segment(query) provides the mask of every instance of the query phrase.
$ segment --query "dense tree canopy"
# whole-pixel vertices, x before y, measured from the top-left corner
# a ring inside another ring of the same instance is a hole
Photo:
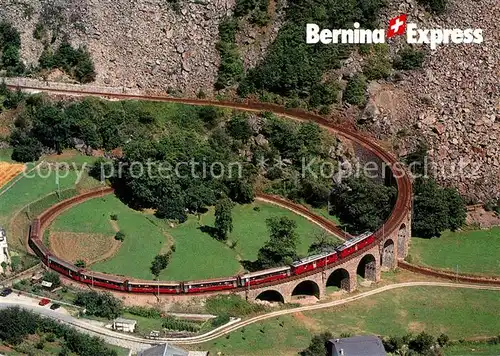
[[[216,234],[218,239],[223,240],[227,240],[229,232],[232,232],[233,228],[232,212],[233,204],[229,198],[223,198],[218,200],[215,206],[215,228]]]
[[[257,265],[261,268],[268,268],[290,264],[297,256],[297,252],[296,252],[298,237],[296,233],[296,222],[287,217],[273,217],[266,220],[270,235],[270,240],[258,251]]]
[[[361,233],[368,230],[374,231],[381,226],[392,210],[396,197],[397,192],[395,187],[378,184],[364,176],[358,177],[350,177],[334,188],[331,195],[332,210],[341,220],[346,226],[351,233]]]
[[[0,340],[11,345],[16,345],[27,339],[32,335],[49,333],[62,340],[63,348],[68,353],[84,356],[93,356],[97,355],[104,356],[117,356],[116,351],[109,348],[102,339],[78,332],[74,329],[66,325],[38,315],[30,311],[14,307],[3,309],[0,310]]]
[[[240,94],[245,95],[249,93],[266,91],[290,97],[306,98],[310,96],[309,104],[314,107],[323,104],[327,105],[332,102],[334,94],[329,84],[323,82],[323,73],[327,70],[340,66],[340,60],[346,58],[349,53],[349,47],[341,45],[330,46],[306,44],[304,40],[304,29],[307,23],[316,23],[322,28],[348,28],[353,22],[358,21],[365,27],[372,26],[383,3],[381,0],[372,1],[358,0],[343,1],[339,0],[294,0],[289,2],[286,14],[286,22],[280,30],[276,39],[268,49],[266,56],[258,66],[248,71],[239,88]],[[327,94],[320,97],[326,98],[326,102],[319,101],[317,93]]]
[[[83,291],[77,293],[74,304],[85,308],[87,314],[105,318],[110,319],[114,319],[121,315],[123,308],[123,303],[118,299],[114,297],[111,293],[107,292],[100,293],[95,291]]]
[[[465,203],[458,193],[456,189],[448,188],[441,188],[432,178],[418,178],[415,183],[413,209],[412,232],[415,236],[424,237],[429,237],[440,236],[441,232],[447,229],[456,230],[465,224],[466,212]]]
[[[333,339],[333,335],[329,332],[325,332],[320,334],[314,335],[311,340],[310,345],[304,350],[300,352],[300,356],[323,356],[327,355],[327,344],[329,340]]]
[[[2,21],[0,24],[0,71],[4,69],[8,76],[20,75],[25,71],[25,67],[20,58],[20,52],[21,42],[20,33],[9,22]]]

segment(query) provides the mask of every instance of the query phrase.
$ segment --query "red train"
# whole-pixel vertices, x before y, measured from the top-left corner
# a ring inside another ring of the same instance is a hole
[[[204,280],[181,282],[173,282],[142,280],[134,280],[123,277],[100,273],[77,267],[53,255],[43,243],[40,237],[41,225],[39,219],[35,219],[30,228],[29,244],[32,249],[46,266],[76,281],[93,286],[109,289],[133,293],[174,294],[194,294],[229,290],[237,288],[243,288],[277,281],[325,267],[349,256],[359,250],[373,243],[375,239],[371,231],[354,237],[332,251],[307,257],[303,259],[296,261],[289,266],[279,267],[232,277]]]

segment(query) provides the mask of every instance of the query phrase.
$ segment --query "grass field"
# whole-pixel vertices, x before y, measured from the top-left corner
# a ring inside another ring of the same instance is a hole
[[[213,209],[202,216],[199,222],[196,217],[192,216],[185,223],[168,230],[176,242],[176,251],[173,256],[171,263],[161,275],[163,279],[175,279],[179,280],[207,278],[212,277],[225,276],[237,273],[241,268],[237,260],[256,260],[258,249],[268,240],[269,236],[265,219],[272,216],[287,216],[297,222],[297,232],[300,238],[298,248],[299,254],[307,255],[307,249],[314,240],[314,235],[320,233],[320,228],[301,217],[277,206],[256,202],[248,205],[236,205],[233,209],[233,230],[229,237],[230,242],[237,242],[236,247],[232,249],[201,231],[200,226],[214,226],[214,218]],[[258,211],[253,209],[258,206]],[[189,265],[185,264],[189,260]]]
[[[445,332],[453,340],[483,336],[496,336],[500,327],[497,311],[500,307],[500,292],[493,291],[462,290],[438,287],[413,287],[388,292],[342,306],[318,311],[301,313],[275,318],[248,326],[207,344],[200,345],[199,349],[209,350],[214,354],[220,351],[224,355],[295,355],[307,346],[313,334],[328,330],[337,336],[342,333],[388,335],[402,335],[408,332],[418,333],[423,330],[435,336]]]
[[[0,149],[0,161],[8,162],[12,162],[11,158],[12,152],[13,150],[9,148],[5,148],[7,149]]]
[[[489,356],[500,355],[500,344],[490,344],[486,343],[470,344],[464,343],[466,344],[459,344],[447,346],[444,350],[444,356],[474,356],[476,355],[481,356]]]
[[[452,232],[448,231],[444,232],[440,238],[434,239],[430,239],[412,238],[410,251],[411,259],[413,263],[456,271],[458,264],[458,271],[464,273],[471,273],[493,275],[500,275],[500,226],[489,230],[484,230],[457,232]]]
[[[0,225],[5,225],[13,215],[13,214],[24,206],[49,194],[55,192],[58,188],[55,173],[41,170],[42,176],[38,175],[32,178],[24,177],[21,179],[13,186],[8,191],[0,190]],[[70,171],[67,177],[59,179],[59,185],[61,190],[74,187],[77,179],[77,173],[73,171]],[[46,178],[41,177],[47,174]]]
[[[148,216],[129,208],[116,197],[109,195],[105,197],[93,199],[78,205],[60,215],[53,223],[51,231],[83,233],[96,233],[106,235],[114,235],[115,231],[110,220],[110,214],[118,215],[117,223],[120,229],[126,236],[115,256],[106,261],[92,265],[93,270],[110,273],[127,275],[132,277],[149,279],[153,278],[149,268],[154,257],[161,249],[166,240],[165,236],[152,222],[148,220]]]
[[[213,208],[199,218],[190,215],[188,221],[172,228],[163,220],[158,219],[151,215],[132,210],[115,197],[107,196],[82,203],[65,212],[53,222],[51,232],[63,232],[97,234],[109,236],[115,233],[110,221],[110,214],[118,214],[118,227],[126,234],[125,240],[115,255],[107,260],[94,264],[91,268],[97,271],[127,275],[137,278],[151,279],[153,277],[149,269],[154,256],[159,253],[169,237],[175,241],[176,248],[169,265],[160,275],[161,280],[188,280],[221,277],[236,274],[243,270],[238,261],[242,259],[255,259],[259,248],[266,242],[269,236],[265,222],[266,218],[272,216],[287,216],[297,221],[297,232],[300,237],[299,252],[305,255],[309,246],[320,229],[303,218],[281,208],[266,204],[258,203],[242,206],[237,204],[233,211],[233,221],[234,229],[230,236],[230,241],[237,241],[236,247],[232,250],[228,245],[214,239],[207,233],[200,231],[202,225],[213,226],[214,222]],[[253,210],[257,206],[259,210]]]

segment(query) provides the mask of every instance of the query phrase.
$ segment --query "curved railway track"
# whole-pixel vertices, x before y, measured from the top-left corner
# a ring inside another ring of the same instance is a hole
[[[202,106],[212,106],[236,109],[246,111],[259,112],[266,111],[298,121],[304,121],[314,122],[327,131],[353,141],[366,149],[382,160],[391,170],[397,186],[398,195],[391,214],[384,224],[383,228],[378,229],[374,234],[375,240],[374,244],[379,243],[384,237],[398,230],[405,220],[411,207],[412,189],[411,181],[406,171],[393,155],[385,150],[371,139],[361,133],[330,122],[322,116],[296,109],[288,109],[274,104],[250,102],[235,102],[180,98],[158,95],[115,93],[110,92],[42,87],[15,85],[7,85],[11,89],[46,92],[54,94],[78,96],[91,96],[109,99],[128,100],[137,100],[165,102]],[[331,222],[308,211],[304,207],[300,214],[306,214],[308,218],[325,227],[325,229],[333,232],[340,237],[348,237]],[[43,222],[50,221],[58,211],[51,209],[42,214]],[[369,245],[346,258],[341,261],[345,262],[360,255],[374,245]],[[268,199],[276,201],[277,197],[267,196]],[[286,282],[291,279],[281,279],[280,283]],[[315,271],[307,274],[321,273],[321,270]],[[60,206],[61,211],[67,207]],[[295,211],[301,207],[294,206]],[[285,202],[280,204],[294,204]],[[258,285],[259,288],[266,285]],[[67,203],[62,201],[62,205]]]

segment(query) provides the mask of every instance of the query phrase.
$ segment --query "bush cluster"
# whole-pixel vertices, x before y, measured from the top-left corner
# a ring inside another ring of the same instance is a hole
[[[165,318],[164,317],[162,327],[168,330],[195,332],[199,331],[200,327],[200,325],[193,322],[186,321],[177,319],[173,317],[169,316]]]
[[[101,293],[94,291],[78,292],[75,299],[74,304],[85,308],[88,315],[93,315],[99,317],[103,317],[109,319],[114,319],[121,315],[123,310],[123,305],[121,301],[113,296],[112,294],[107,292]]]
[[[234,12],[235,17],[241,17],[249,15],[249,22],[258,26],[264,26],[268,24],[270,20],[268,13],[269,0],[237,0]]]
[[[161,313],[158,309],[139,306],[131,306],[126,308],[123,310],[133,315],[135,315],[147,318],[157,319],[161,318]]]
[[[38,333],[49,333],[46,338],[48,342],[56,338],[64,340],[63,346],[63,350],[66,350],[66,355],[72,353],[83,356],[93,356],[97,355],[106,356],[117,356],[116,351],[109,349],[102,339],[78,332],[74,329],[66,325],[38,315],[30,311],[16,307],[9,308],[0,310],[0,340],[12,345],[18,345],[30,335],[34,335]],[[36,345],[38,349],[43,348],[43,339],[41,344]]]
[[[62,70],[70,76],[81,83],[88,83],[94,81],[96,74],[93,62],[89,53],[86,48],[80,47],[75,49],[67,42],[62,42],[54,53],[48,46],[43,51],[39,59],[39,67],[42,69],[51,69],[58,68]]]
[[[220,59],[220,63],[218,73],[218,77],[215,85],[215,89],[220,90],[235,84],[242,78],[244,71],[243,62],[239,54],[236,42],[236,32],[238,28],[238,21],[233,18],[225,18],[219,25],[219,41],[217,44],[217,50],[219,51]]]
[[[348,103],[354,105],[358,105],[360,106],[365,104],[366,100],[366,91],[367,87],[366,78],[361,74],[356,74],[348,80],[348,82],[343,94],[343,100]]]
[[[25,67],[20,58],[20,54],[21,40],[19,31],[13,27],[10,23],[4,21],[0,23],[0,71],[5,70],[7,76],[21,75],[25,71]]]
[[[425,58],[425,52],[423,51],[414,49],[410,47],[407,47],[399,52],[397,58],[394,63],[394,68],[402,70],[410,70],[422,67],[423,62]]]
[[[288,3],[286,14],[286,22],[281,28],[276,39],[269,47],[265,57],[254,69],[250,69],[238,88],[241,97],[253,93],[269,92],[291,98],[297,98],[307,102],[312,107],[318,106],[317,95],[313,96],[316,86],[323,81],[324,72],[340,66],[341,60],[347,58],[351,49],[343,45],[330,46],[306,44],[304,40],[304,28],[307,23],[315,23],[324,28],[346,28],[355,21],[359,21],[364,27],[370,27],[374,24],[383,2],[378,0],[372,1],[356,0],[347,2],[340,0],[319,1],[315,0],[294,0]],[[313,97],[311,102],[309,97]]]

